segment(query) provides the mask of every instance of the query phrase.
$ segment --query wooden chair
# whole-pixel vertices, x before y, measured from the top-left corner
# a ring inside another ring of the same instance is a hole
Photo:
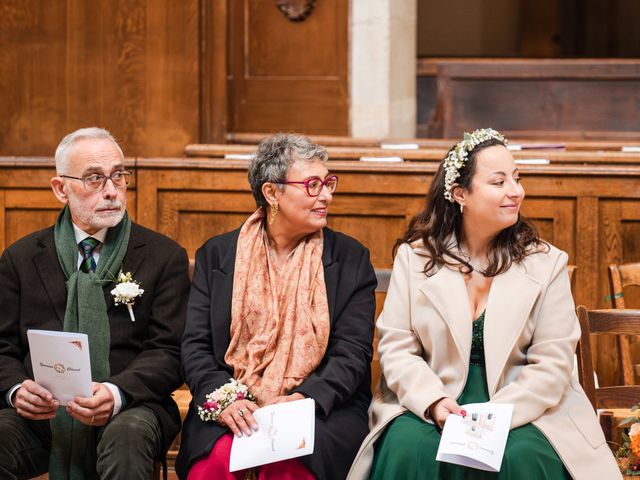
[[[626,308],[623,288],[630,286],[636,286],[640,287],[640,263],[629,263],[627,264],[612,264],[608,266],[610,293],[609,295],[613,308],[622,309]],[[625,384],[631,384],[636,383],[636,376],[640,378],[640,365],[632,363],[631,359],[632,357],[631,353],[630,340],[627,336],[618,336],[618,347],[622,355],[629,359],[625,364],[622,371]],[[634,335],[638,335],[640,332],[635,332]]]
[[[626,309],[623,293],[624,287],[633,286],[640,286],[640,263],[628,263],[626,264],[610,264],[608,268],[610,291],[610,295],[613,308],[620,309]]]
[[[640,401],[640,385],[624,384],[619,386],[595,387],[593,373],[594,369],[591,342],[591,335],[609,334],[622,335],[634,334],[640,331],[640,310],[623,310],[619,309],[601,310],[588,310],[583,306],[577,306],[577,312],[582,332],[577,348],[579,380],[584,390],[595,410],[602,409],[627,409]],[[613,412],[606,411],[600,413],[599,418],[602,427],[608,442],[612,440],[613,420]],[[625,362],[624,358],[620,357],[620,363]]]
[[[571,288],[572,292],[575,288],[575,273],[577,269],[577,265],[568,265],[568,271]]]

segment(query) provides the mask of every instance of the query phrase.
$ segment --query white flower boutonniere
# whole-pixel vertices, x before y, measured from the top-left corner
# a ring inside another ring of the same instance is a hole
[[[120,272],[116,281],[115,289],[110,291],[114,298],[115,305],[121,304],[126,305],[132,322],[136,322],[132,308],[135,302],[135,298],[142,296],[144,292],[139,283],[133,279],[131,272],[126,273]]]

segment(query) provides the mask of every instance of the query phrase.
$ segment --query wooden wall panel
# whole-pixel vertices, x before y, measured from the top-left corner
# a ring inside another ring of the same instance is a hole
[[[18,189],[5,191],[5,236],[6,246],[28,234],[50,225],[54,224],[60,209],[60,205],[57,201],[51,189]]]
[[[527,197],[523,203],[522,208],[523,215],[533,222],[536,227],[541,238],[551,243],[561,249],[567,252],[570,258],[575,258],[575,202],[570,199],[546,199]],[[523,186],[526,192],[527,183],[532,183],[531,179],[523,181]]]
[[[632,80],[552,79],[518,80],[511,78],[502,80],[484,79],[470,79],[452,80],[450,105],[451,109],[450,121],[446,127],[446,135],[453,135],[457,132],[472,131],[479,125],[488,124],[501,131],[519,132],[524,131],[560,131],[564,130],[579,131],[638,131],[640,127],[637,106],[628,99],[635,98],[640,90],[640,72],[638,78]]]
[[[65,99],[67,88],[65,69],[67,19],[67,6],[65,2],[42,1],[1,1],[0,6],[0,120],[0,155],[52,155],[57,144],[66,128]]]
[[[204,242],[213,236],[234,230],[240,226],[247,218],[249,214],[243,213],[225,212],[185,211],[180,213],[178,223],[178,240],[190,254],[193,257],[198,248],[202,246]]]
[[[51,190],[49,181],[55,175],[55,171],[53,159],[30,159],[19,167],[14,167],[15,163],[13,158],[8,163],[12,166],[7,169],[7,163],[0,161],[0,250],[26,235],[41,229],[51,226],[55,221],[62,207]],[[135,175],[127,194],[127,209],[131,218],[135,221],[137,210],[136,181]]]
[[[412,197],[388,193],[372,195],[371,189],[367,188],[368,194],[363,194],[358,191],[367,182],[362,180],[363,174],[352,174],[347,176],[341,175],[339,191],[329,209],[328,223],[331,228],[354,235],[362,243],[370,249],[372,263],[378,268],[391,268],[393,264],[393,248],[397,240],[406,229],[412,216],[416,213],[422,204],[422,196]],[[424,187],[428,188],[425,181]]]
[[[198,40],[199,0],[148,0],[144,2],[133,0],[73,0],[59,1],[35,0],[19,1],[0,0],[0,112],[0,155],[52,155],[62,137],[76,128],[95,125],[109,129],[120,142],[126,155],[180,155],[184,145],[199,138],[199,61]]]
[[[59,208],[55,209],[51,208],[42,209],[34,208],[21,208],[19,209],[9,209],[5,212],[6,230],[5,238],[8,245],[33,232],[39,230],[45,226],[49,226],[54,224],[59,213]]]
[[[348,82],[348,51],[349,3],[342,0],[325,0],[316,3],[311,15],[302,22],[291,22],[278,10],[276,3],[259,0],[230,1],[230,95],[229,110],[230,130],[236,132],[272,132],[282,130],[321,134],[348,134],[349,109]]]
[[[636,200],[605,199],[600,202],[598,223],[600,226],[598,244],[598,254],[601,259],[598,266],[598,290],[604,293],[598,300],[598,305],[602,308],[611,308],[608,279],[607,265],[613,263],[621,263],[640,262],[640,201]],[[611,336],[602,336],[596,339],[598,352],[604,352],[597,360],[598,370],[603,373],[606,378],[615,378],[622,379],[622,372],[618,371],[616,364],[617,341]],[[640,308],[640,287],[628,287],[624,289],[625,304],[627,308]],[[640,337],[630,337],[633,362],[640,363]]]
[[[371,261],[379,268],[391,268],[393,264],[392,251],[398,237],[398,232],[403,232],[408,224],[404,215],[346,215],[338,213],[340,209],[340,203],[337,199],[335,205],[330,206],[330,214],[328,222],[330,228],[343,232],[350,232],[358,235],[358,240],[368,247],[371,252]]]
[[[576,302],[593,308],[607,306],[606,265],[612,262],[640,261],[640,157],[636,166],[522,166],[523,184],[528,195],[522,211],[539,226],[543,237],[569,253],[569,263],[577,265],[574,295]],[[138,158],[132,190],[128,194],[129,211],[141,224],[171,236],[183,245],[191,257],[204,241],[212,236],[238,227],[255,208],[246,175],[247,161],[202,158],[150,159]],[[329,222],[331,226],[360,240],[371,250],[372,260],[376,268],[389,268],[392,264],[391,251],[396,239],[402,235],[412,215],[420,209],[437,164],[428,162],[409,162],[385,165],[348,161],[332,161],[329,168],[340,176],[340,187],[330,208]],[[0,159],[0,249],[25,233],[51,225],[60,207],[49,190],[49,180],[53,172],[51,159]],[[613,383],[617,373],[611,357],[614,348],[603,340],[598,346],[597,368],[602,385]],[[624,291],[630,303],[640,300],[637,293]],[[634,355],[640,355],[640,344],[634,343]],[[380,293],[376,298],[380,303],[384,298]]]
[[[195,256],[195,251],[210,237],[238,228],[255,209],[255,204],[252,195],[248,192],[208,191],[184,192],[162,192],[158,193],[159,217],[158,231],[175,239],[185,247],[191,257]]]

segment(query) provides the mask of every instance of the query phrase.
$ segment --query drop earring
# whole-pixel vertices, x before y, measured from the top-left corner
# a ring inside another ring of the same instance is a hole
[[[270,212],[269,225],[272,225],[278,213],[278,203],[271,205],[270,209],[272,210]]]
[[[464,206],[463,204],[460,204],[460,213],[463,214]]]

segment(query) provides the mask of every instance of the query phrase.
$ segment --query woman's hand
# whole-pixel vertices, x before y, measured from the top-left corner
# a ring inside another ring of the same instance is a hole
[[[220,425],[228,427],[236,436],[241,437],[243,433],[250,436],[253,431],[258,431],[258,425],[252,414],[258,407],[254,402],[247,400],[237,400],[225,408],[218,417],[217,421]]]
[[[428,414],[434,421],[439,428],[442,429],[449,414],[457,414],[462,416],[466,416],[466,412],[458,405],[456,401],[448,397],[444,397],[432,404],[427,410]]]

